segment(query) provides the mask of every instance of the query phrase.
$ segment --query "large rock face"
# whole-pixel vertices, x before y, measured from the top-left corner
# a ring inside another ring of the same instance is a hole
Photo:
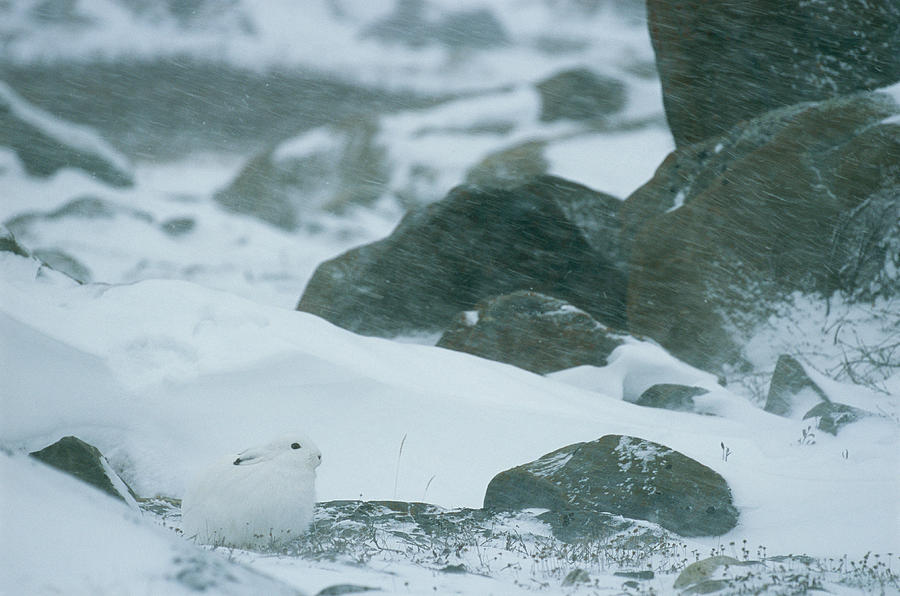
[[[363,334],[389,336],[408,333],[444,331],[459,312],[468,310],[485,298],[525,289],[544,293],[563,299],[608,325],[623,327],[625,276],[618,267],[616,210],[619,200],[557,177],[541,177],[511,191],[464,186],[454,188],[444,200],[409,213],[387,239],[351,250],[319,266],[296,308],[324,317],[338,325]]]
[[[491,480],[486,492],[483,508],[494,510],[518,510],[530,508],[545,508],[558,513],[572,512],[581,515],[605,512],[650,521],[683,536],[719,535],[727,532],[737,525],[738,512],[732,503],[731,491],[724,479],[711,469],[662,445],[632,437],[617,435],[607,435],[595,441],[571,445],[543,456],[537,460],[500,473]]]
[[[820,100],[857,91],[875,89],[900,80],[900,3],[893,0],[728,0],[720,2],[648,0],[648,21],[663,89],[665,110],[678,147],[723,134],[739,122],[772,110],[805,101]]]
[[[466,311],[458,316],[455,324],[444,333],[437,346],[469,353],[486,358],[507,363],[541,374],[583,365],[605,366],[610,353],[622,343],[622,339],[612,334],[585,312],[562,300],[528,291],[520,291],[480,302],[473,311]]]
[[[676,356],[702,369],[717,370],[724,364],[742,363],[742,345],[748,334],[794,292],[826,298],[839,291],[846,300],[859,301],[900,295],[900,127],[900,108],[890,94],[864,93],[817,103],[802,104],[775,111],[736,127],[729,134],[677,150],[661,165],[653,179],[627,199],[621,211],[623,248],[629,256],[628,318],[631,332],[653,337]]]

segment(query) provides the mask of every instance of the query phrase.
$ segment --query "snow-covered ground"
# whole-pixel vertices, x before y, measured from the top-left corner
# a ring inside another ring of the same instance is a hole
[[[426,501],[447,507],[478,507],[492,475],[565,445],[613,433],[633,435],[668,445],[716,470],[729,482],[742,519],[728,536],[690,541],[705,550],[733,542],[765,547],[768,553],[802,553],[825,558],[898,551],[898,434],[895,422],[882,419],[861,420],[834,437],[820,433],[813,446],[801,440],[808,421],[779,418],[718,386],[709,375],[678,362],[654,345],[634,341],[618,349],[607,368],[584,367],[542,377],[505,365],[442,349],[356,336],[307,314],[265,305],[182,281],[149,280],[125,285],[79,285],[57,273],[39,270],[35,261],[2,252],[0,266],[4,290],[0,323],[3,338],[2,435],[4,449],[14,453],[37,449],[71,433],[99,447],[139,495],[181,497],[187,481],[211,460],[298,428],[312,436],[325,454],[318,481],[319,500],[349,499]],[[658,382],[687,382],[711,389],[700,403],[706,415],[641,408],[625,401]],[[324,569],[308,575],[309,561],[242,555],[240,560],[276,573],[309,592]],[[42,524],[24,538],[54,543],[54,532],[85,531],[65,520],[73,512],[65,499],[47,499],[44,508],[59,524]],[[877,407],[878,396],[850,386],[829,385],[831,399]],[[48,475],[14,457],[3,474],[5,487]],[[112,511],[95,526],[98,537],[135,522]],[[4,516],[15,516],[25,495],[14,491],[4,498]],[[366,581],[385,580],[374,569]],[[724,462],[720,444],[733,452]],[[63,586],[73,578],[63,573],[58,580]]]
[[[889,415],[855,422],[835,437],[821,432],[808,440],[810,421],[768,415],[742,386],[720,387],[713,376],[678,362],[652,343],[633,340],[616,350],[608,367],[581,367],[543,377],[506,365],[426,345],[360,337],[293,308],[317,264],[353,246],[385,236],[402,216],[401,178],[374,204],[341,213],[312,212],[297,231],[288,232],[221,208],[212,195],[231,181],[251,155],[198,154],[173,163],[134,162],[134,187],[112,188],[78,170],[65,169],[47,178],[30,177],[14,152],[0,147],[0,220],[14,229],[21,244],[39,256],[63,253],[77,260],[88,282],[83,285],[28,258],[0,253],[0,594],[276,593],[291,586],[309,594],[336,584],[359,584],[401,594],[623,591],[623,580],[595,561],[589,571],[598,583],[561,588],[557,570],[533,555],[549,529],[528,519],[511,519],[505,531],[535,537],[513,553],[485,540],[459,560],[490,575],[450,574],[387,549],[366,562],[197,547],[177,533],[178,519],[130,509],[22,455],[72,434],[98,447],[140,496],[180,499],[189,480],[210,461],[297,429],[312,437],[324,453],[317,484],[319,501],[352,499],[422,501],[450,508],[479,507],[492,476],[566,445],[618,432],[662,443],[712,468],[728,481],[741,516],[739,526],[725,536],[684,541],[683,552],[738,554],[744,539],[750,552],[860,560],[869,550],[900,566],[900,436],[895,416],[900,372],[881,380],[884,392],[817,378],[833,400]],[[305,3],[303,12],[288,1],[211,3],[179,22],[152,8],[139,12],[113,0],[68,3],[53,19],[44,2],[0,3],[0,32],[9,60],[119,59],[125,56],[192,55],[261,69],[285,65],[323,70],[357,82],[439,93],[480,92],[428,110],[399,112],[382,118],[381,130],[397,173],[423,162],[437,168],[433,191],[439,195],[488,153],[534,137],[553,140],[545,154],[552,172],[623,198],[648,178],[673,144],[663,122],[658,82],[637,72],[654,60],[640,12],[611,2],[528,0],[506,0],[489,3],[511,42],[488,51],[379,44],[359,33],[391,12],[394,3],[329,0]],[[538,124],[533,82],[562,69],[586,64],[627,83],[628,101],[619,123],[645,121],[647,125],[588,130],[564,123]],[[629,402],[657,382],[705,386],[711,392],[696,399],[701,414],[641,408]],[[794,330],[774,318],[752,348],[761,368],[772,364]],[[461,132],[482,120],[516,124],[506,138]],[[484,3],[444,0],[429,3],[428,20]],[[641,589],[670,592],[675,575],[657,560],[657,577]],[[811,310],[806,337],[832,324]],[[91,209],[60,211],[80,199]],[[282,147],[304,149],[302,136]]]

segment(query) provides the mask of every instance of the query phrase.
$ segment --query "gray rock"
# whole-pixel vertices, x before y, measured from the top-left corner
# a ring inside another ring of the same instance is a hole
[[[438,44],[451,48],[468,48],[481,49],[505,45],[509,40],[502,25],[490,11],[484,8],[450,12],[437,19],[429,19],[425,13],[425,4],[423,0],[398,0],[395,11],[391,14],[375,23],[364,32],[364,36],[373,38],[388,43],[399,43],[414,47]]]
[[[354,118],[339,124],[316,129],[266,151],[251,160],[231,183],[214,195],[215,200],[231,211],[248,214],[285,229],[295,229],[302,221],[303,214],[316,211],[342,212],[349,205],[369,205],[383,194],[390,175],[383,148],[375,141],[378,131],[377,122],[367,118]]]
[[[589,517],[596,512],[605,512],[629,518],[647,520],[683,536],[721,535],[734,528],[738,520],[738,512],[732,503],[731,491],[724,479],[711,469],[667,447],[632,437],[616,435],[607,435],[595,441],[571,445],[543,456],[537,460],[500,473],[492,479],[485,494],[484,507],[489,510],[519,510],[529,508],[546,508],[560,516],[572,511],[581,517]]]
[[[67,275],[80,283],[88,283],[92,281],[92,275],[90,269],[68,253],[58,249],[34,249],[33,256],[38,259],[51,268]]]
[[[817,425],[818,429],[833,435],[837,435],[840,429],[845,426],[866,417],[875,416],[875,414],[867,411],[844,404],[833,402],[822,402],[810,409],[803,417],[804,420],[811,418],[818,418]]]
[[[179,237],[184,236],[193,231],[196,226],[196,222],[194,218],[190,217],[179,217],[177,218],[171,218],[161,223],[160,228],[167,234],[174,237]]]
[[[649,0],[647,4],[649,26],[662,86],[666,114],[678,148],[725,133],[737,123],[784,106],[879,88],[900,80],[900,60],[896,59],[900,40],[900,4],[893,0],[872,0],[863,4],[850,0],[782,0],[748,0],[725,2]]]
[[[748,365],[742,349],[755,330],[775,312],[784,312],[796,292],[824,302],[837,291],[847,303],[900,296],[900,125],[890,119],[900,113],[900,106],[887,94],[865,93],[816,103],[800,104],[741,123],[726,135],[679,149],[660,166],[653,178],[625,201],[620,212],[622,249],[629,259],[628,319],[631,333],[652,337],[675,356],[695,366],[717,373],[726,364],[740,370]]]
[[[565,586],[573,586],[579,584],[591,582],[590,574],[586,571],[580,568],[576,568],[567,574],[560,585]]]
[[[114,497],[127,502],[136,498],[134,493],[121,478],[117,476],[99,450],[95,447],[73,436],[68,436],[40,450],[28,454],[44,463],[69,474],[101,490]]]
[[[405,333],[442,332],[459,312],[469,310],[486,298],[525,289],[558,297],[589,313],[601,323],[622,328],[625,275],[617,266],[618,253],[610,254],[617,245],[614,208],[620,203],[614,198],[562,179],[547,176],[538,178],[511,191],[462,186],[453,189],[445,199],[409,213],[387,239],[354,249],[318,266],[297,307],[352,331],[370,335],[393,336]]]
[[[0,252],[11,252],[19,256],[26,257],[30,256],[28,252],[18,243],[10,230],[4,225],[0,225]]]
[[[694,412],[694,404],[693,397],[709,393],[706,389],[675,384],[656,384],[644,391],[635,403],[636,405],[680,411]]]
[[[466,172],[465,184],[487,188],[494,188],[508,190],[512,190],[521,185],[523,181],[546,174],[550,165],[544,156],[546,141],[529,140],[511,147],[502,149],[489,155]]]
[[[788,355],[781,355],[778,359],[770,384],[769,390],[764,408],[768,412],[782,416],[791,416],[801,404],[798,395],[805,390],[809,390],[819,399],[824,402],[830,401],[823,391],[815,382],[810,379],[802,365],[795,359]]]
[[[585,68],[580,68],[561,72],[541,82],[537,85],[541,100],[541,109],[540,120],[548,122],[564,119],[586,121],[598,119],[620,111],[625,107],[626,93],[625,85],[619,80],[597,74]]]
[[[613,573],[614,576],[623,577],[631,579],[644,580],[651,580],[655,578],[655,572],[651,570],[647,570],[643,571],[622,571]]]
[[[474,310],[461,313],[437,343],[439,347],[470,353],[485,358],[511,364],[539,374],[543,374],[582,365],[604,366],[610,353],[623,342],[621,337],[615,335],[585,312],[564,301],[537,293],[523,290],[514,293],[489,299],[478,304]]]
[[[28,173],[34,176],[46,177],[63,168],[77,168],[111,185],[119,187],[131,186],[134,182],[130,164],[94,131],[62,120],[30,104],[16,93],[6,84],[0,81],[0,146],[8,146],[15,151]]]
[[[382,591],[378,588],[349,584],[336,584],[325,588],[316,593],[316,596],[342,596],[348,594],[355,594],[374,591]]]

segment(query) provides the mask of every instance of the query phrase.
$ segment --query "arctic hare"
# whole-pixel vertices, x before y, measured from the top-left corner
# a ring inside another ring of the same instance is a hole
[[[321,452],[312,441],[302,435],[290,435],[263,446],[248,449],[217,463],[200,475],[188,489],[182,503],[182,527],[185,536],[207,544],[249,548],[276,547],[304,532],[312,521],[315,493],[316,468],[321,464]]]

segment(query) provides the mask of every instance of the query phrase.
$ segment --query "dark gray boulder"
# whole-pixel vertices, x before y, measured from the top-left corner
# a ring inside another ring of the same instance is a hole
[[[667,158],[650,181],[626,199],[620,212],[622,249],[628,257],[628,320],[631,333],[652,337],[675,356],[700,368],[718,373],[726,364],[739,371],[748,367],[743,350],[758,328],[776,312],[789,313],[796,293],[825,303],[837,291],[846,304],[900,296],[900,125],[895,119],[900,108],[890,94],[864,93],[816,103],[799,104],[741,123],[726,135],[679,149]]]
[[[118,477],[109,465],[100,451],[95,447],[73,436],[68,436],[40,450],[28,454],[44,463],[69,474],[93,486],[114,497],[127,502],[136,498],[133,492],[122,479]]]
[[[635,403],[636,405],[680,411],[692,412],[695,410],[693,397],[709,393],[706,389],[699,387],[693,387],[675,384],[658,384],[652,386],[643,392]]]
[[[408,213],[388,238],[354,249],[320,265],[307,286],[297,308],[315,314],[349,330],[368,335],[394,336],[406,333],[443,332],[459,312],[469,310],[486,298],[525,289],[554,296],[584,310],[603,324],[623,328],[625,275],[618,266],[616,210],[619,200],[558,177],[542,176],[511,191],[465,186],[456,187],[443,200]]]
[[[77,168],[113,186],[124,187],[133,185],[134,181],[130,166],[127,160],[117,152],[92,130],[62,120],[30,104],[13,91],[8,85],[0,81],[0,146],[8,146],[16,152],[27,172],[34,176],[46,177],[63,168]]]
[[[540,120],[548,122],[564,119],[584,121],[597,119],[619,112],[624,108],[626,99],[626,88],[622,82],[613,78],[597,74],[586,68],[579,68],[561,72],[546,79],[537,84],[541,102]]]
[[[737,123],[789,105],[879,88],[900,80],[900,61],[896,55],[900,42],[900,4],[895,0],[871,0],[863,3],[855,0],[745,0],[724,2],[648,0],[648,23],[662,85],[666,115],[678,148],[727,132]]]
[[[782,416],[791,416],[805,402],[807,406],[811,398],[826,402],[830,401],[822,390],[807,374],[803,366],[794,358],[788,355],[781,355],[778,359],[770,384],[769,390],[764,408],[768,412]],[[807,391],[807,399],[800,399],[800,393]]]
[[[491,480],[485,494],[484,508],[490,510],[519,510],[529,508],[545,508],[558,515],[574,512],[574,516],[584,518],[602,512],[650,521],[683,536],[721,535],[734,528],[738,520],[738,510],[733,506],[731,491],[724,479],[711,469],[665,446],[628,436],[608,435],[595,441],[571,445],[545,455],[537,460],[500,473]]]
[[[489,299],[476,305],[474,310],[461,313],[453,324],[442,336],[436,346],[469,353],[485,358],[511,364],[539,374],[543,374],[582,365],[604,366],[610,353],[622,343],[622,338],[612,333],[585,312],[562,300],[536,293],[524,290]]]

